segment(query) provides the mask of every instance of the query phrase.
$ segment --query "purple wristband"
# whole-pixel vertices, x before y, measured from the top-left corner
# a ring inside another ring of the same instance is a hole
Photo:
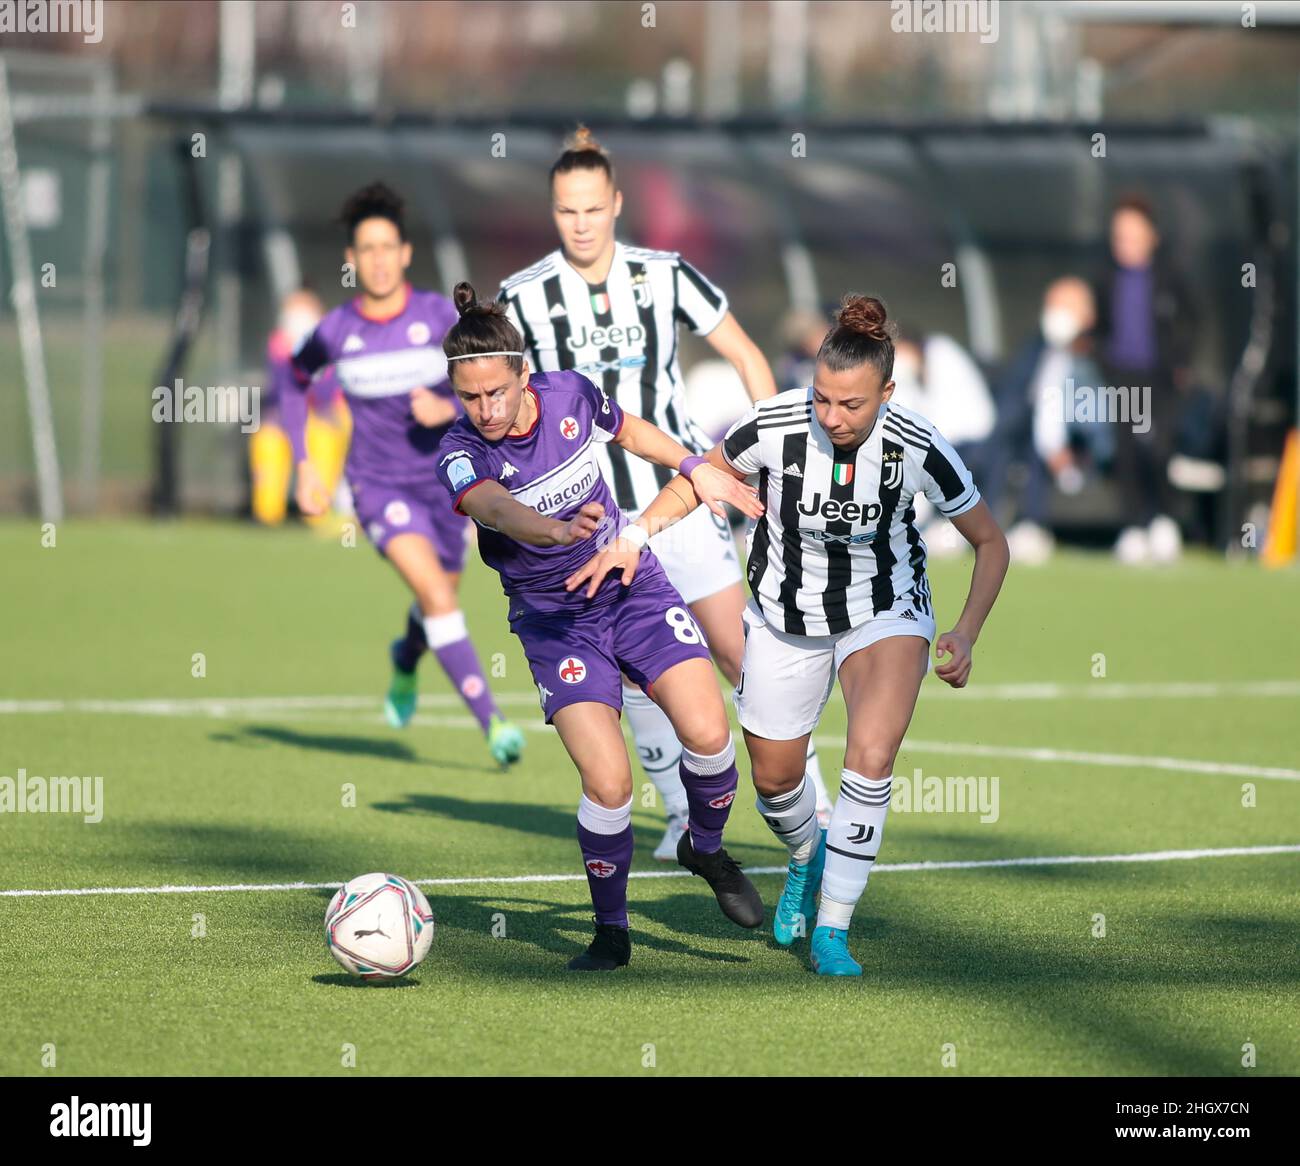
[[[679,465],[678,470],[679,474],[686,477],[689,481],[694,470],[702,465],[707,464],[707,458],[702,456],[692,455],[684,459]]]

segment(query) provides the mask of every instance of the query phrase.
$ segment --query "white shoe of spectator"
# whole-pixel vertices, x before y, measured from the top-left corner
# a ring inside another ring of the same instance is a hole
[[[1021,521],[1011,528],[1007,535],[1008,544],[1012,560],[1020,564],[1029,565],[1040,565],[1049,561],[1054,549],[1054,538],[1048,531],[1034,523],[1027,521]]]
[[[1115,545],[1114,552],[1118,560],[1125,565],[1139,565],[1150,561],[1150,546],[1147,529],[1140,527],[1130,527],[1123,530]]]
[[[1151,560],[1157,563],[1166,564],[1178,561],[1181,556],[1182,548],[1181,533],[1177,523],[1170,516],[1160,515],[1153,520],[1148,529],[1148,541]]]

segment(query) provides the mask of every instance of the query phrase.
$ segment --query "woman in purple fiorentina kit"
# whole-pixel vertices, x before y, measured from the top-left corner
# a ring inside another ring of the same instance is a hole
[[[469,634],[456,594],[466,555],[468,522],[452,512],[435,474],[435,453],[441,437],[460,414],[449,385],[441,339],[457,315],[444,295],[412,288],[404,279],[412,257],[400,198],[383,184],[374,183],[351,196],[340,215],[349,236],[345,257],[356,274],[361,295],[327,314],[291,358],[298,386],[305,389],[319,369],[332,365],[352,411],[353,435],[345,466],[359,521],[376,549],[391,562],[415,596],[404,635],[391,645],[392,678],[385,702],[386,717],[395,728],[408,725],[416,707],[416,667],[426,648],[433,653],[481,727],[493,756],[503,767],[520,759],[523,734],[499,713]],[[305,403],[286,392],[283,413],[297,463],[297,502],[307,516],[324,512],[330,502],[304,447]]]
[[[689,798],[689,827],[678,847],[678,862],[708,881],[725,915],[743,927],[760,927],[764,913],[758,893],[720,843],[738,782],[732,736],[708,648],[683,600],[649,551],[630,586],[611,576],[591,597],[565,587],[568,580],[591,556],[589,540],[600,531],[645,543],[644,529],[626,526],[595,458],[595,442],[615,442],[629,453],[684,472],[700,499],[720,514],[724,500],[754,518],[761,513],[754,490],[708,465],[655,426],[622,410],[586,377],[571,371],[531,374],[522,354],[522,338],[499,303],[479,303],[470,284],[460,283],[453,292],[459,319],[443,339],[452,385],[467,414],[448,430],[438,451],[438,474],[459,511],[476,520],[482,560],[500,574],[509,603],[510,625],[523,644],[547,722],[554,724],[582,779],[577,832],[595,912],[596,934],[586,951],[569,962],[570,971],[613,970],[630,960],[626,886],[633,852],[630,763],[620,726],[621,672],[645,690],[667,715],[685,748],[679,770]]]

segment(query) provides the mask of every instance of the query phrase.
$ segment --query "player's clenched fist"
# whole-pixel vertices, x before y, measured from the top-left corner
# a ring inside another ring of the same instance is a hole
[[[935,642],[935,660],[941,659],[945,653],[949,655],[948,660],[936,666],[935,672],[938,677],[954,688],[960,688],[966,685],[972,666],[970,640],[965,636],[953,630],[940,635]]]

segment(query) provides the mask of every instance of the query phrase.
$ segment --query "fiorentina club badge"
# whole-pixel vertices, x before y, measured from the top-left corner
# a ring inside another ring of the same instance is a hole
[[[575,440],[578,436],[580,431],[577,419],[571,416],[567,416],[560,422],[560,431],[563,437],[568,440]]]
[[[847,486],[852,482],[854,473],[854,466],[849,463],[841,463],[835,465],[833,471],[833,479],[836,485]]]
[[[575,656],[571,656],[562,660],[557,670],[560,679],[567,684],[580,684],[587,676],[587,667],[582,659]]]
[[[603,315],[608,313],[610,309],[610,301],[607,292],[593,292],[590,296],[591,304],[594,312],[598,315]]]
[[[594,877],[601,878],[607,878],[612,876],[618,869],[617,865],[600,859],[592,859],[585,863],[586,868]]]

